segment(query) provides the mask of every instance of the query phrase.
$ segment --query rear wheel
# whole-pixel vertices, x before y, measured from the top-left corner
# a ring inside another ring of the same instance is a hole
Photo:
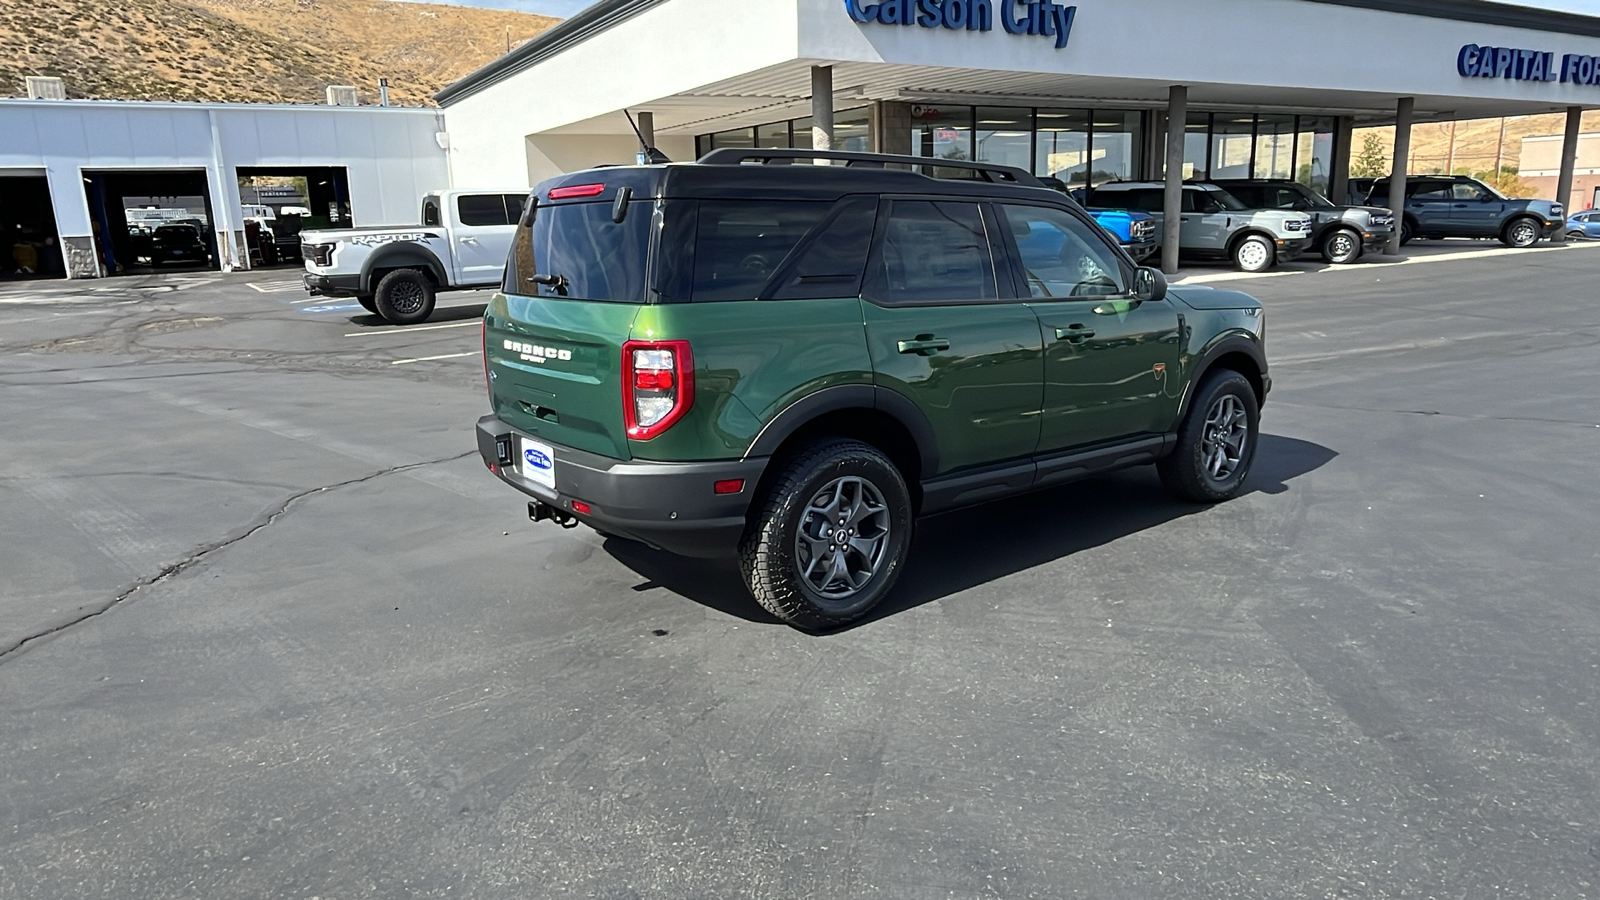
[[[1323,240],[1321,252],[1327,262],[1337,265],[1353,263],[1362,256],[1362,245],[1358,235],[1347,229],[1340,228],[1332,230]]]
[[[1402,222],[1400,245],[1404,246],[1410,243],[1416,236],[1416,227],[1412,221],[1407,219]]]
[[[1540,227],[1531,219],[1523,217],[1515,219],[1508,223],[1503,231],[1501,238],[1502,242],[1512,248],[1524,249],[1533,246],[1539,242],[1541,235]]]
[[[1272,267],[1276,260],[1275,248],[1269,240],[1259,235],[1252,235],[1245,238],[1236,245],[1233,253],[1235,264],[1240,270],[1253,273],[1266,271]]]
[[[904,567],[913,525],[910,496],[901,473],[882,452],[862,442],[839,439],[809,445],[787,460],[760,499],[740,549],[741,570],[751,594],[763,608],[792,625],[809,631],[839,627],[862,617],[889,593]]]
[[[385,274],[378,283],[374,298],[377,313],[392,324],[401,325],[415,324],[426,320],[434,309],[435,291],[433,284],[419,271],[414,269],[398,269]]]
[[[1163,483],[1178,498],[1201,503],[1218,503],[1236,496],[1247,477],[1255,455],[1259,430],[1258,400],[1250,383],[1244,376],[1231,370],[1215,370],[1203,379],[1178,430],[1176,450],[1156,466]]]

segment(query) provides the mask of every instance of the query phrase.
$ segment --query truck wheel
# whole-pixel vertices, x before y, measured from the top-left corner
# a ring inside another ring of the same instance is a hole
[[[1276,261],[1275,249],[1270,241],[1259,235],[1250,235],[1238,243],[1234,249],[1233,256],[1236,266],[1241,270],[1247,272],[1263,272],[1273,267]]]
[[[1523,249],[1533,246],[1538,243],[1541,237],[1540,227],[1531,218],[1521,217],[1513,220],[1507,224],[1501,235],[1502,242],[1509,247]]]
[[[415,324],[426,320],[434,309],[435,293],[433,284],[419,271],[414,269],[398,269],[385,274],[378,283],[375,293],[376,312],[392,324],[401,325]]]
[[[862,617],[888,594],[901,573],[909,547],[913,523],[911,499],[901,473],[881,451],[862,442],[838,439],[810,445],[787,460],[762,495],[740,547],[740,564],[748,589],[761,606],[790,625],[807,630],[833,629]]]
[[[1353,263],[1361,257],[1363,247],[1360,239],[1354,232],[1340,228],[1331,231],[1323,240],[1321,252],[1327,262],[1336,265],[1343,265]]]
[[[356,298],[363,308],[372,313],[379,313],[374,296],[369,295],[358,295]]]
[[[1164,487],[1180,499],[1202,503],[1217,503],[1233,498],[1242,487],[1254,459],[1259,431],[1259,410],[1257,397],[1250,383],[1240,374],[1231,370],[1214,370],[1203,379],[1178,430],[1176,450],[1156,465]]]

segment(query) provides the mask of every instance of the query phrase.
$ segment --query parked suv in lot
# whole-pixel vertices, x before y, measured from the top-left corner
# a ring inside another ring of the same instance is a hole
[[[1136,263],[1142,262],[1156,253],[1160,248],[1160,236],[1156,219],[1145,211],[1108,208],[1084,204],[1083,189],[1069,190],[1065,182],[1055,176],[1041,176],[1040,180],[1045,186],[1071,197],[1085,206],[1085,210],[1102,227],[1115,237],[1123,248]]]
[[[1388,209],[1357,206],[1339,206],[1305,185],[1290,180],[1218,180],[1214,182],[1249,207],[1296,210],[1307,213],[1313,220],[1312,246],[1330,264],[1345,264],[1354,262],[1366,252],[1382,252],[1393,232],[1393,216]]]
[[[531,497],[529,514],[700,558],[737,554],[751,594],[769,611],[802,629],[830,628],[866,615],[900,577],[916,517],[1151,462],[1176,496],[1199,502],[1224,501],[1239,492],[1256,452],[1260,405],[1269,390],[1263,307],[1245,294],[1200,288],[1169,289],[1158,271],[1138,268],[1078,206],[1021,170],[968,162],[939,162],[979,173],[984,180],[938,180],[891,165],[922,166],[919,158],[805,151],[726,149],[689,164],[601,168],[557,177],[536,188],[515,236],[503,291],[488,304],[484,320],[485,375],[492,412],[477,423],[478,448],[491,472]],[[832,165],[750,165],[817,158]]]
[[[1488,184],[1466,176],[1417,176],[1406,180],[1406,197],[1402,233],[1402,244],[1416,237],[1429,238],[1462,237],[1497,238],[1508,246],[1522,248],[1534,246],[1542,238],[1554,235],[1566,224],[1562,203],[1532,199],[1509,199]],[[1373,183],[1367,203],[1387,206],[1389,199],[1389,179],[1379,179]]]
[[[1187,257],[1203,259],[1229,259],[1242,271],[1254,272],[1266,271],[1278,263],[1295,259],[1311,246],[1312,220],[1306,213],[1273,209],[1253,209],[1216,185],[1188,183],[1183,186],[1180,252]],[[1096,205],[1125,207],[1150,212],[1160,222],[1163,218],[1165,186],[1159,183],[1112,183],[1095,188],[1091,199]]]

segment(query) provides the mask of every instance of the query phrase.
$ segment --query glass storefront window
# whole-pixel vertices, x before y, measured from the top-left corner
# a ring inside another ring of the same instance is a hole
[[[833,150],[853,152],[871,152],[870,127],[870,110],[864,107],[836,112],[833,145]]]
[[[1293,177],[1295,146],[1296,117],[1292,115],[1260,115],[1257,122],[1256,133],[1254,172],[1252,177],[1260,179],[1289,179]]]
[[[1029,108],[1003,108],[979,107],[976,111],[976,160],[1016,167],[1028,171],[1032,171],[1032,116]]]
[[[1209,177],[1210,140],[1212,117],[1210,113],[1190,113],[1187,119],[1185,131],[1184,168],[1183,176],[1185,180],[1198,179],[1202,180]]]
[[[1213,129],[1211,163],[1208,178],[1252,178],[1251,163],[1254,140],[1254,115],[1241,116],[1222,114],[1216,114],[1213,118]]]
[[[1316,117],[1302,116],[1299,120],[1299,129],[1295,180],[1326,196],[1330,186],[1335,122],[1332,117]]]
[[[1143,138],[1142,115],[1138,110],[1096,110],[1093,114],[1090,155],[1089,182],[1093,187],[1111,181],[1128,181],[1138,178],[1139,149]]]
[[[911,141],[912,155],[936,159],[970,160],[972,156],[972,107],[960,107],[940,108],[928,106],[921,107],[922,117],[913,119]],[[971,177],[969,171],[936,169],[936,176],[950,178]]]
[[[811,149],[813,144],[813,120],[810,116],[791,121],[792,128],[793,146],[797,149]]]
[[[756,127],[755,146],[763,148],[789,148],[791,144],[789,128],[790,122],[780,122]]]
[[[751,128],[744,128],[715,133],[710,136],[712,149],[733,148],[751,148],[756,146],[755,139],[755,130]]]
[[[1074,188],[1086,184],[1089,170],[1089,113],[1085,110],[1059,109],[1039,109],[1036,114],[1037,132],[1034,172],[1040,175],[1052,175]]]

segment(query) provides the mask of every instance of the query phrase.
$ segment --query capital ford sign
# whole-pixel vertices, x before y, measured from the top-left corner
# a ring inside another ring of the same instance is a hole
[[[1051,0],[845,0],[845,6],[851,18],[860,23],[986,32],[993,31],[995,19],[1008,34],[1030,35],[1054,38],[1056,49],[1067,47],[1078,7],[1062,5]]]
[[[1565,54],[1559,66],[1555,63],[1555,53],[1533,50],[1468,44],[1463,47],[1458,56],[1458,72],[1462,77],[1494,78],[1521,81],[1570,83],[1584,85],[1600,85],[1600,58],[1578,54]]]

